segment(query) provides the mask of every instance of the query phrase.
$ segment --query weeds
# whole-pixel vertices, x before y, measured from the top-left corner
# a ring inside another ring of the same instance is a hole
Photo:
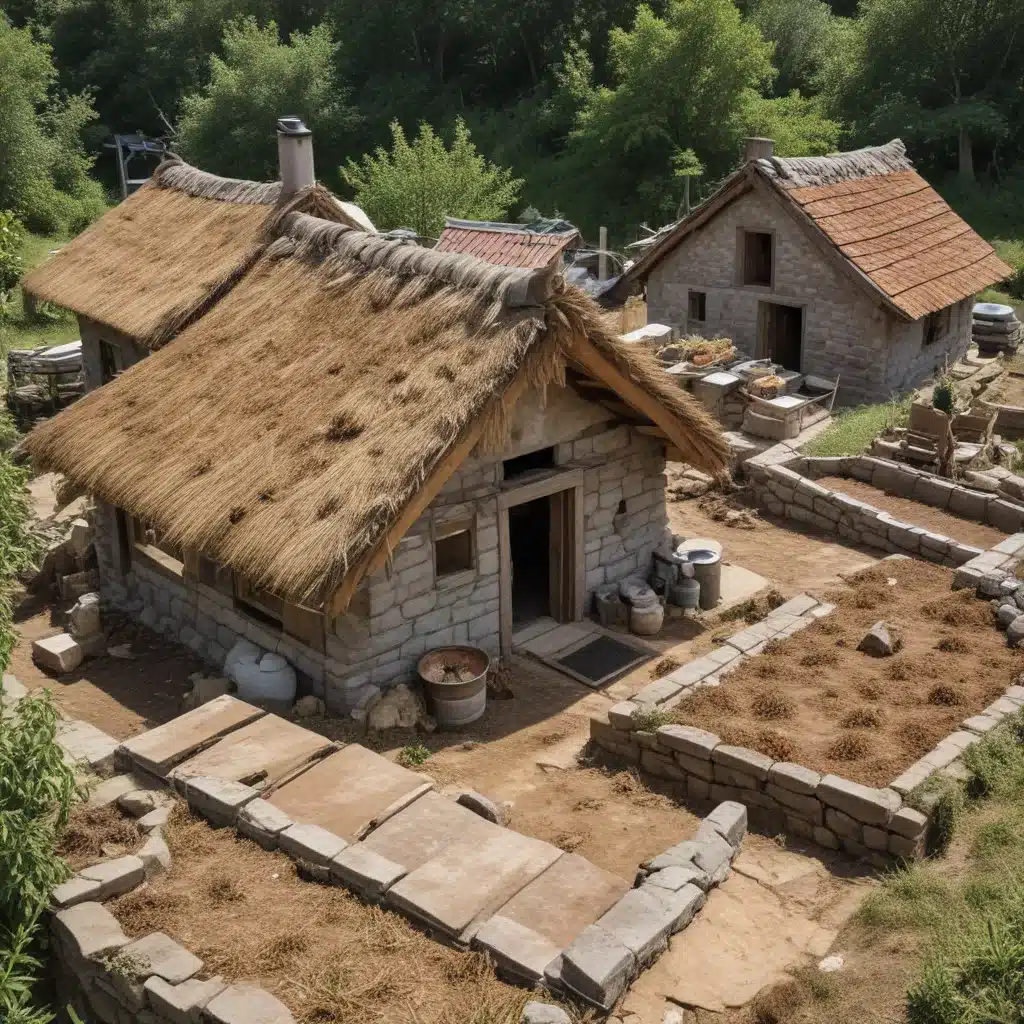
[[[893,427],[905,425],[909,417],[911,395],[903,399],[896,399],[875,405],[862,406],[840,413],[833,424],[820,435],[802,447],[801,453],[810,456],[829,456],[833,457],[858,455],[866,451],[880,432]]]
[[[396,759],[399,764],[407,768],[414,768],[422,766],[430,757],[432,752],[427,747],[420,743],[405,746],[398,754]]]
[[[671,719],[668,713],[656,707],[645,707],[639,706],[633,711],[631,716],[634,727],[637,731],[654,732],[661,726],[669,723]]]

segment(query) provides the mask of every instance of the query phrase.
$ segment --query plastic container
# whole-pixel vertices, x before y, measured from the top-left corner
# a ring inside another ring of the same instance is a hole
[[[680,582],[670,588],[670,599],[672,603],[684,609],[695,609],[699,606],[700,590],[700,583],[694,578],[683,578]]]
[[[467,646],[450,646],[436,649],[422,656],[417,667],[423,683],[429,709],[440,728],[456,729],[474,722],[482,716],[486,708],[486,681],[490,663],[489,656],[479,648]]]

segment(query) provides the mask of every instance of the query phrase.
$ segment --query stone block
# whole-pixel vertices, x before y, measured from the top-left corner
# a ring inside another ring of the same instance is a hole
[[[686,840],[675,845],[664,852],[643,862],[642,867],[646,870],[652,872],[664,870],[673,866],[694,867],[694,857],[698,851],[698,845],[695,840]]]
[[[686,794],[688,799],[696,801],[708,800],[710,796],[711,785],[709,781],[694,775],[689,775],[686,782]],[[678,758],[686,755],[677,755]]]
[[[91,901],[96,901],[102,898],[100,894],[101,886],[100,882],[76,875],[54,888],[51,897],[52,906],[64,908]]]
[[[170,851],[160,831],[154,829],[136,854],[142,862],[146,879],[151,879],[168,870],[172,862]]]
[[[54,636],[34,641],[31,648],[33,660],[42,668],[58,674],[70,672],[80,666],[85,656],[82,646],[68,633],[61,633]]]
[[[153,976],[147,980],[144,987],[149,1004],[157,1014],[167,1019],[173,1024],[200,1024],[200,1012],[210,1000],[225,990],[227,985],[219,975],[207,980],[188,980],[176,985],[170,984],[159,976]]]
[[[712,782],[715,778],[714,771],[715,767],[710,760],[693,757],[677,751],[674,756],[677,763],[685,772],[707,782]]]
[[[189,979],[202,969],[203,961],[162,932],[154,932],[130,943],[121,950],[119,956],[133,960],[132,968],[137,977],[156,976],[172,985],[177,985]]]
[[[313,865],[326,866],[349,845],[344,839],[316,825],[308,824],[293,824],[278,835],[277,840],[279,849],[294,859],[301,860]]]
[[[864,824],[885,825],[902,805],[900,795],[892,789],[875,789],[847,780],[835,775],[825,775],[818,785],[816,795],[827,806],[840,810]]]
[[[701,729],[681,725],[671,724],[659,727],[657,731],[658,741],[660,745],[698,760],[710,761],[712,753],[721,741],[717,735]]]
[[[117,802],[127,794],[135,792],[139,786],[139,780],[130,774],[123,774],[114,776],[99,782],[90,790],[87,803],[87,807],[97,809],[105,807]]]
[[[825,826],[842,839],[860,840],[862,824],[849,815],[831,808],[827,808],[825,814]]]
[[[986,515],[986,507],[989,501],[989,496],[983,492],[971,490],[966,488],[957,486],[952,489],[948,508],[951,512],[964,518],[973,519],[985,523]]]
[[[74,957],[86,960],[97,960],[113,955],[128,944],[129,940],[112,914],[98,902],[86,902],[55,913],[53,921],[53,930],[65,950]]]
[[[885,853],[888,848],[889,833],[885,829],[881,829],[874,826],[864,825],[862,832],[862,841],[864,846],[871,850]]]
[[[772,759],[760,753],[746,748],[724,744],[720,744],[714,748],[711,757],[713,762],[726,768],[730,768],[761,781],[767,781],[769,771],[774,763]]]
[[[917,839],[925,834],[928,824],[927,816],[914,808],[907,806],[902,806],[893,816],[888,825],[889,830],[909,839]]]
[[[590,925],[562,952],[561,979],[570,990],[594,1005],[609,1011],[625,990],[637,967],[636,958],[628,947],[599,925]]]
[[[669,937],[675,932],[678,915],[674,906],[674,893],[660,889],[644,887],[630,890],[598,920],[597,925],[610,934],[633,953],[639,965],[647,965],[667,947]]]
[[[279,834],[293,824],[291,818],[272,804],[260,797],[245,804],[240,810],[236,823],[236,827],[239,833],[251,839],[267,851],[277,848]]]
[[[775,762],[769,770],[768,781],[775,786],[793,793],[805,795],[814,795],[822,778],[821,774],[797,764],[786,762]]]
[[[677,892],[687,885],[694,885],[706,892],[711,886],[711,879],[706,873],[692,864],[674,864],[659,871],[653,872],[647,878],[644,884],[673,892]]]
[[[558,957],[560,950],[548,938],[526,925],[496,913],[480,929],[473,938],[473,946],[486,952],[493,961],[499,974],[521,984],[533,987],[543,980],[545,970],[550,963]]]
[[[671,756],[658,753],[649,749],[643,749],[641,753],[640,762],[642,769],[657,777],[677,781],[686,781],[687,775]],[[638,738],[644,734],[638,733],[634,735]]]
[[[634,703],[657,706],[666,703],[682,692],[684,688],[669,677],[666,677],[655,681],[642,688],[633,698]]]
[[[519,1024],[572,1024],[571,1020],[567,1013],[559,1007],[552,1004],[534,1001],[530,1001],[524,1007],[521,1015]]]
[[[241,783],[209,776],[194,776],[185,780],[185,796],[190,807],[197,813],[219,827],[235,825],[240,810],[247,804],[260,796],[258,791]]]
[[[925,835],[914,838],[910,838],[893,833],[889,833],[888,840],[888,852],[894,856],[908,861],[923,858],[925,854]]]
[[[98,882],[100,886],[100,892],[97,899],[102,900],[130,891],[145,880],[145,870],[143,862],[138,856],[128,855],[99,863],[82,869],[79,873],[81,877]]]
[[[713,764],[713,780],[726,788],[732,788],[738,791],[755,791],[759,789],[760,782],[754,777],[736,769],[719,764]],[[738,794],[713,798],[717,799],[728,800],[736,798],[743,799]]]
[[[837,836],[826,828],[822,826],[814,826],[812,836],[814,842],[828,849],[837,850],[840,848],[840,842]]]
[[[617,729],[623,730],[632,731],[634,727],[633,722],[633,714],[639,709],[639,705],[630,701],[623,701],[612,706],[608,711],[608,716],[610,724]]]
[[[709,825],[734,848],[738,848],[746,834],[747,828],[747,809],[742,803],[728,801],[720,804],[704,819],[703,825]]]
[[[365,848],[360,844],[355,844],[341,851],[330,863],[331,875],[347,887],[370,900],[378,900],[407,873],[404,867]]]
[[[209,1001],[201,1013],[201,1021],[213,1024],[295,1024],[294,1017],[284,1004],[259,987],[247,984],[238,984],[229,986]]]
[[[137,824],[141,831],[148,833],[166,824],[169,818],[172,807],[168,804],[157,808],[138,819]]]
[[[948,507],[954,485],[942,480],[928,476],[919,476],[915,482],[912,497],[916,500],[935,507],[944,509]]]
[[[822,824],[823,818],[823,807],[820,801],[815,796],[793,792],[769,782],[765,790],[766,795],[783,807],[787,812],[807,820],[815,824]]]
[[[712,884],[717,884],[727,876],[730,864],[735,851],[731,845],[710,827],[703,824],[698,829],[697,837],[693,841],[695,848],[692,860],[694,864],[708,875]]]

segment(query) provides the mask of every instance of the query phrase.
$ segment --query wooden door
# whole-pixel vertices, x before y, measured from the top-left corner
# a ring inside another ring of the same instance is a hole
[[[552,617],[561,622],[575,621],[576,595],[575,490],[566,490],[550,495],[549,565],[550,579],[550,605]]]
[[[802,356],[803,308],[773,303],[765,303],[762,310],[763,352],[765,357],[781,365],[786,369],[800,373]]]

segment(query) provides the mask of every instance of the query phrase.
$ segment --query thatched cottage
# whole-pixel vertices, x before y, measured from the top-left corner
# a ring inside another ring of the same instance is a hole
[[[269,227],[248,227],[244,243],[223,228],[226,256],[215,274],[151,255],[148,270],[155,281],[176,273],[185,292],[192,276],[233,280],[163,346],[31,433],[25,445],[37,466],[62,472],[97,498],[97,549],[103,594],[217,663],[239,636],[284,655],[335,710],[349,709],[370,683],[384,685],[410,676],[424,650],[465,641],[495,652],[509,649],[514,624],[545,613],[565,622],[583,617],[596,587],[645,569],[667,526],[664,465],[670,447],[692,464],[717,473],[725,466],[726,446],[713,422],[650,359],[613,336],[594,301],[566,285],[554,267],[532,270],[497,267],[465,255],[439,253],[299,212],[279,210]],[[68,280],[108,263],[83,248],[59,256]],[[69,304],[74,289],[52,284],[50,298]],[[166,186],[166,173],[138,196]]]
[[[748,140],[747,160],[713,195],[683,220],[659,232],[644,254],[616,286],[617,300],[644,290],[650,320],[704,336],[726,335],[751,356],[771,359],[794,371],[840,380],[840,399],[846,403],[885,400],[893,391],[909,389],[966,352],[971,336],[973,295],[1012,273],[987,242],[978,236],[914,170],[902,142],[827,157],[781,159],[774,156],[771,140]]]

